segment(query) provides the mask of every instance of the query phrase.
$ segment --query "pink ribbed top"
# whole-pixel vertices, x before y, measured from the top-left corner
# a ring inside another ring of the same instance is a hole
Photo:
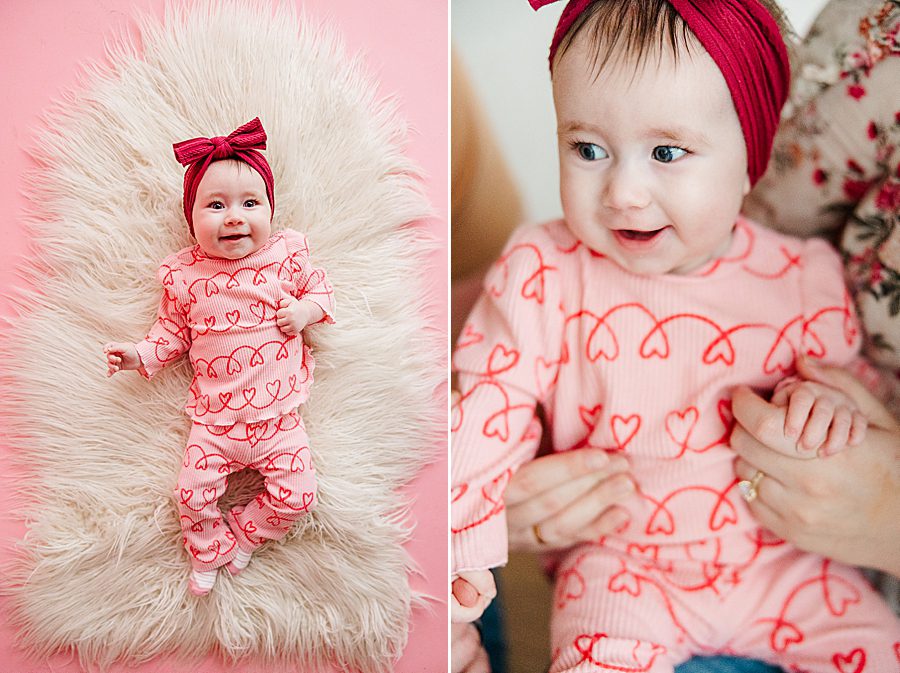
[[[722,543],[721,561],[729,559],[728,543],[758,528],[737,490],[729,439],[733,423],[730,406],[731,389],[742,383],[767,391],[792,371],[799,352],[842,365],[852,360],[861,343],[855,313],[843,282],[840,259],[825,241],[793,239],[740,219],[728,254],[689,275],[637,276],[583,246],[561,221],[518,229],[486,279],[485,288],[457,343],[452,364],[459,373],[460,399],[452,411],[452,571],[493,567],[506,562],[507,538],[503,493],[515,468],[533,457],[541,438],[534,407],[543,404],[556,450],[598,447],[627,455],[640,492],[625,505],[631,514],[630,525],[617,536],[626,544],[685,545],[717,539]]]
[[[263,247],[244,258],[233,260],[208,256],[197,246],[188,247],[164,259],[157,274],[164,290],[157,319],[145,340],[136,345],[148,378],[187,351],[194,371],[185,409],[194,421],[209,425],[222,425],[271,419],[293,411],[308,398],[315,362],[301,335],[287,336],[277,327],[275,315],[279,301],[287,295],[316,302],[325,312],[324,321],[333,322],[334,295],[323,270],[312,266],[306,237],[292,229],[275,233]]]

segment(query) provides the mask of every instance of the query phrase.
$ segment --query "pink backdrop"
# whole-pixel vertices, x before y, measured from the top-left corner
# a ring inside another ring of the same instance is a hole
[[[6,214],[0,221],[0,316],[11,313],[7,290],[18,282],[13,269],[27,252],[27,242],[20,225],[26,203],[19,193],[23,187],[22,173],[33,165],[25,151],[31,144],[43,110],[66,89],[79,85],[82,62],[103,58],[103,42],[121,28],[131,29],[130,17],[139,9],[162,15],[164,0],[14,0],[0,3],[0,89],[4,93],[0,102],[0,136],[5,160],[0,167],[0,202],[4,203]],[[364,50],[370,70],[380,81],[381,94],[398,94],[404,114],[414,129],[407,153],[426,170],[428,195],[439,217],[423,224],[446,244],[430,259],[429,319],[433,327],[446,333],[447,300],[448,120],[447,3],[439,1],[397,0],[338,2],[331,0],[294,0],[313,16],[325,18],[338,27],[351,51]],[[433,611],[416,610],[411,623],[409,644],[395,670],[399,673],[440,673],[447,669],[447,625],[446,616],[447,562],[446,443],[441,444],[443,458],[425,470],[407,490],[415,499],[413,514],[418,527],[408,548],[425,576],[411,578],[414,587],[442,600],[433,604]],[[0,619],[0,671],[17,673],[74,672],[81,669],[70,657],[57,657],[49,662],[30,662],[12,645],[13,631]],[[0,562],[8,558],[10,545],[25,529],[5,516],[12,500],[7,478],[0,489]],[[198,668],[174,660],[159,660],[130,671],[146,673],[216,673],[235,670],[210,660]],[[0,475],[6,472],[1,463],[11,449],[0,438]],[[445,391],[435,392],[435,404],[446,409]],[[241,673],[262,673],[263,668],[240,666]],[[7,611],[0,601],[0,617]]]

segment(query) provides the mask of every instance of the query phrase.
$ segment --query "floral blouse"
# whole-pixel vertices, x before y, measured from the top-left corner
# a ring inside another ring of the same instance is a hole
[[[900,57],[900,0],[832,0],[818,17],[798,55],[791,98],[775,143],[770,168],[746,203],[746,210],[752,217],[782,231],[802,236],[821,235],[830,237],[842,253],[848,283],[865,326],[866,340],[863,351],[867,359],[878,367],[882,376],[872,383],[895,415],[900,416],[900,207]]]

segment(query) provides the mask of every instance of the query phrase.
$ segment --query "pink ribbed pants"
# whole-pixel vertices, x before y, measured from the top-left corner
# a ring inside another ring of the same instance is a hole
[[[293,412],[285,416],[255,423],[237,423],[231,426],[211,426],[193,423],[174,495],[178,505],[184,543],[195,569],[208,570],[227,564],[241,547],[250,552],[267,540],[278,540],[288,532],[292,523],[315,507],[317,487],[306,431],[299,413]],[[227,476],[246,467],[258,470],[265,480],[264,490],[246,505],[232,508],[225,521],[217,503],[227,487]]]
[[[657,545],[586,546],[572,552],[558,570],[551,633],[554,659],[550,672],[599,673],[605,671],[667,673],[692,656],[719,653],[768,661],[788,670],[815,673],[875,673],[900,670],[900,622],[857,571],[799,550],[760,532],[742,562],[720,563],[721,539],[681,547],[681,558]]]

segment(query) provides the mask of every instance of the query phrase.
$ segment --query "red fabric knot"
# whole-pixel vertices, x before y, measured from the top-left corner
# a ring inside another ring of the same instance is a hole
[[[786,47],[777,24],[766,8],[756,0],[668,0],[717,65],[727,83],[742,129],[748,154],[748,175],[754,185],[766,170],[781,111],[789,93],[790,65]],[[551,43],[549,59],[551,71],[557,49],[577,18],[592,4],[594,0],[570,0],[561,15]],[[536,10],[560,0],[529,0],[529,4]]]
[[[264,180],[267,195],[273,214],[275,208],[273,175],[267,160],[258,150],[266,150],[267,135],[258,117],[239,127],[227,136],[199,137],[175,143],[173,149],[177,161],[188,168],[184,177],[184,186],[183,207],[186,220],[193,236],[192,211],[199,183],[211,163],[225,159],[233,159],[244,162],[259,173]]]

